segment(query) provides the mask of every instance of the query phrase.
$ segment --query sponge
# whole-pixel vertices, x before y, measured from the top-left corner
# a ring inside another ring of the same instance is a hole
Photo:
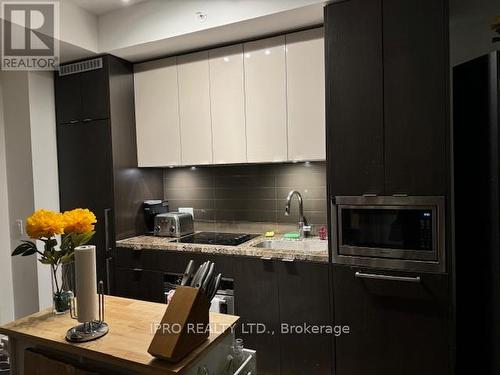
[[[284,238],[291,239],[296,239],[300,238],[300,237],[299,233],[293,232],[289,232],[291,233],[286,233],[284,234]]]

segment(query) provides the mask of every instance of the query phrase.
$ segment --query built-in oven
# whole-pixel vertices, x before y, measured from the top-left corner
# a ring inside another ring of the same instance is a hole
[[[445,198],[441,196],[339,196],[332,198],[332,259],[334,263],[369,267],[428,272],[445,272]]]

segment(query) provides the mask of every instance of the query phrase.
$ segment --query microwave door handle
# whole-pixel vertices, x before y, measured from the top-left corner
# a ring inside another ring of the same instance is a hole
[[[421,278],[419,276],[415,277],[409,277],[397,276],[378,274],[367,273],[359,272],[359,271],[355,273],[355,278],[370,279],[382,280],[391,281],[398,281],[414,283],[419,283],[421,282]]]

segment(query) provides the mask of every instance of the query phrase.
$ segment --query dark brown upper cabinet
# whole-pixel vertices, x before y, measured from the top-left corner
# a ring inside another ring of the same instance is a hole
[[[449,73],[448,63],[447,28],[447,8],[445,0],[383,0],[384,78],[385,155],[386,192],[390,194],[405,193],[413,195],[445,195],[447,183],[447,167],[448,102],[447,85]]]
[[[74,123],[82,121],[89,121],[101,119],[106,119],[110,117],[109,96],[109,79],[106,66],[107,60],[103,58],[103,69],[92,70],[76,74],[63,75],[55,74],[56,111],[58,123]]]
[[[110,55],[101,56],[103,66],[99,68],[92,65],[94,59],[80,62],[78,66],[71,64],[61,66],[62,71],[71,73],[61,76],[59,72],[55,72],[55,84],[60,208],[64,211],[78,207],[89,208],[97,216],[96,234],[92,241],[97,246],[96,261],[98,280],[103,280],[109,294],[113,289],[114,241],[144,233],[144,221],[141,216],[143,199],[155,199],[162,196],[162,171],[157,169],[137,169],[134,109],[134,85],[132,64]],[[75,73],[76,68],[94,66],[96,69]],[[148,280],[154,276],[145,275],[143,280]],[[141,285],[139,278],[134,285]]]
[[[367,194],[390,195],[396,194],[419,195],[446,195],[448,183],[449,117],[448,83],[449,77],[447,0],[348,0],[325,7],[326,78],[326,99],[329,181],[331,195],[358,195]]]
[[[330,188],[335,195],[359,195],[367,193],[384,194],[383,101],[382,30],[381,0],[350,0],[325,7],[326,104],[327,157],[329,170]]]

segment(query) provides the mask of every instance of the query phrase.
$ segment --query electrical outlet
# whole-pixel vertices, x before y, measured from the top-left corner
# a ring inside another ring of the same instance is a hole
[[[18,234],[18,237],[21,238],[24,236],[24,226],[23,221],[22,219],[18,219],[15,221]]]
[[[179,207],[178,210],[178,212],[185,213],[190,213],[193,217],[194,219],[194,209],[191,207]]]

